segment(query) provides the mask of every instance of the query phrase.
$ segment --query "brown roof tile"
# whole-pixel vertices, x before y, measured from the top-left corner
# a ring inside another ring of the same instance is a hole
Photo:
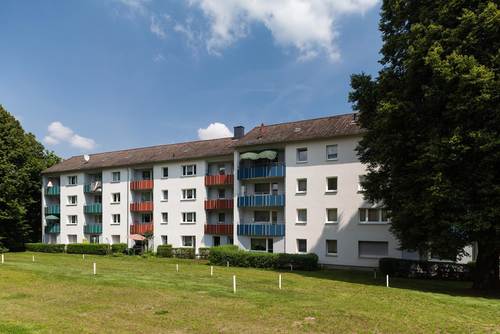
[[[236,147],[259,145],[264,144],[281,143],[334,137],[338,136],[353,135],[362,133],[362,130],[354,120],[354,113],[342,115],[292,122],[269,125],[263,125],[254,128],[236,143]]]
[[[163,145],[110,152],[100,153],[90,155],[89,161],[85,162],[82,155],[69,158],[43,171],[42,173],[56,173],[81,170],[99,169],[104,168],[122,166],[136,165],[148,163],[170,161],[175,160],[194,159],[229,155],[233,153],[235,140],[231,138],[222,138],[219,139],[196,141],[174,144]]]

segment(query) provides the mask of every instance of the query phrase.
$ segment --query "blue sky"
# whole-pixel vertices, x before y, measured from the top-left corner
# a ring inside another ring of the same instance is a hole
[[[381,44],[378,24],[380,4],[375,0],[332,0],[314,1],[294,0],[258,1],[230,0],[138,0],[36,1],[2,0],[0,4],[0,103],[20,120],[25,129],[35,134],[47,147],[63,157],[80,154],[192,140],[227,134],[223,126],[213,126],[207,131],[199,131],[216,122],[223,123],[231,130],[234,125],[244,125],[247,130],[263,122],[268,124],[351,112],[351,106],[347,101],[350,74],[363,72],[376,75]]]

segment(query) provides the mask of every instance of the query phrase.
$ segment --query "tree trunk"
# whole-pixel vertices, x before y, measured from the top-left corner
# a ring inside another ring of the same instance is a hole
[[[489,290],[500,289],[499,266],[500,265],[499,258],[500,255],[498,247],[498,241],[494,239],[496,238],[494,232],[492,235],[482,238],[478,242],[478,253],[475,270],[473,288],[483,290]]]

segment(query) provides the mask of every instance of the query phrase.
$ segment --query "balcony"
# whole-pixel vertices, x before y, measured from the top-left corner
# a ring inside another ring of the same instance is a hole
[[[95,203],[88,205],[84,205],[84,213],[89,214],[102,214],[102,204],[100,203]]]
[[[141,202],[131,203],[130,206],[130,211],[135,212],[152,212],[153,210],[153,203],[152,201],[149,201],[145,202]]]
[[[285,194],[279,195],[258,195],[238,196],[238,207],[283,207],[285,204]]]
[[[234,183],[234,175],[209,175],[205,176],[205,186],[212,186],[229,185],[233,185]]]
[[[138,180],[134,181],[131,181],[130,184],[130,189],[133,190],[152,190],[153,188],[153,184],[154,184],[153,180]]]
[[[60,213],[60,205],[48,205],[50,206],[46,206],[44,210],[45,210],[45,215],[59,215]]]
[[[233,199],[215,199],[211,200],[205,200],[204,204],[205,208],[205,210],[222,209],[231,209],[234,207],[234,203]]]
[[[89,183],[84,185],[84,192],[87,193],[97,193],[102,192],[102,182],[100,181],[94,181],[96,182]]]
[[[285,177],[285,163],[278,163],[264,166],[244,167],[238,169],[238,179],[242,180],[247,179],[262,178],[281,177]]]
[[[84,234],[102,234],[102,224],[87,224],[85,225],[84,226]]]
[[[133,234],[139,234],[143,235],[147,233],[153,233],[153,223],[134,223],[134,224],[130,226],[130,233]]]
[[[48,196],[59,196],[60,194],[60,187],[58,186],[53,186],[51,187],[47,187],[45,190],[45,194]]]
[[[232,224],[205,224],[204,227],[204,232],[205,234],[218,235],[227,235],[232,236],[233,234],[234,229],[234,225]]]
[[[285,236],[285,224],[272,224],[268,223],[260,224],[255,223],[251,224],[237,224],[237,234],[241,236],[253,236],[274,237],[280,237]]]
[[[56,223],[58,224],[52,223],[54,224],[49,224],[45,226],[45,230],[44,230],[46,234],[56,234],[60,233],[60,224]]]

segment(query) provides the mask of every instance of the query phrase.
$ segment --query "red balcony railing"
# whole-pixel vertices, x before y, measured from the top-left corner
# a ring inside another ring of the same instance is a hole
[[[153,231],[153,223],[136,223],[130,226],[130,233],[133,234],[140,234],[142,235],[148,233],[152,233]]]
[[[212,200],[205,200],[205,208],[206,210],[219,209],[231,209],[235,206],[234,205],[233,199],[216,199]]]
[[[138,180],[134,181],[131,181],[130,185],[130,189],[133,190],[149,190],[153,189],[153,184],[154,184],[153,180]]]
[[[230,185],[234,184],[234,175],[209,175],[205,176],[205,185],[207,186],[226,185]]]
[[[153,202],[149,201],[150,202],[141,202],[131,203],[130,206],[130,211],[135,212],[149,212],[153,211]]]
[[[204,227],[204,234],[221,235],[233,235],[233,225],[231,224],[205,224]]]

